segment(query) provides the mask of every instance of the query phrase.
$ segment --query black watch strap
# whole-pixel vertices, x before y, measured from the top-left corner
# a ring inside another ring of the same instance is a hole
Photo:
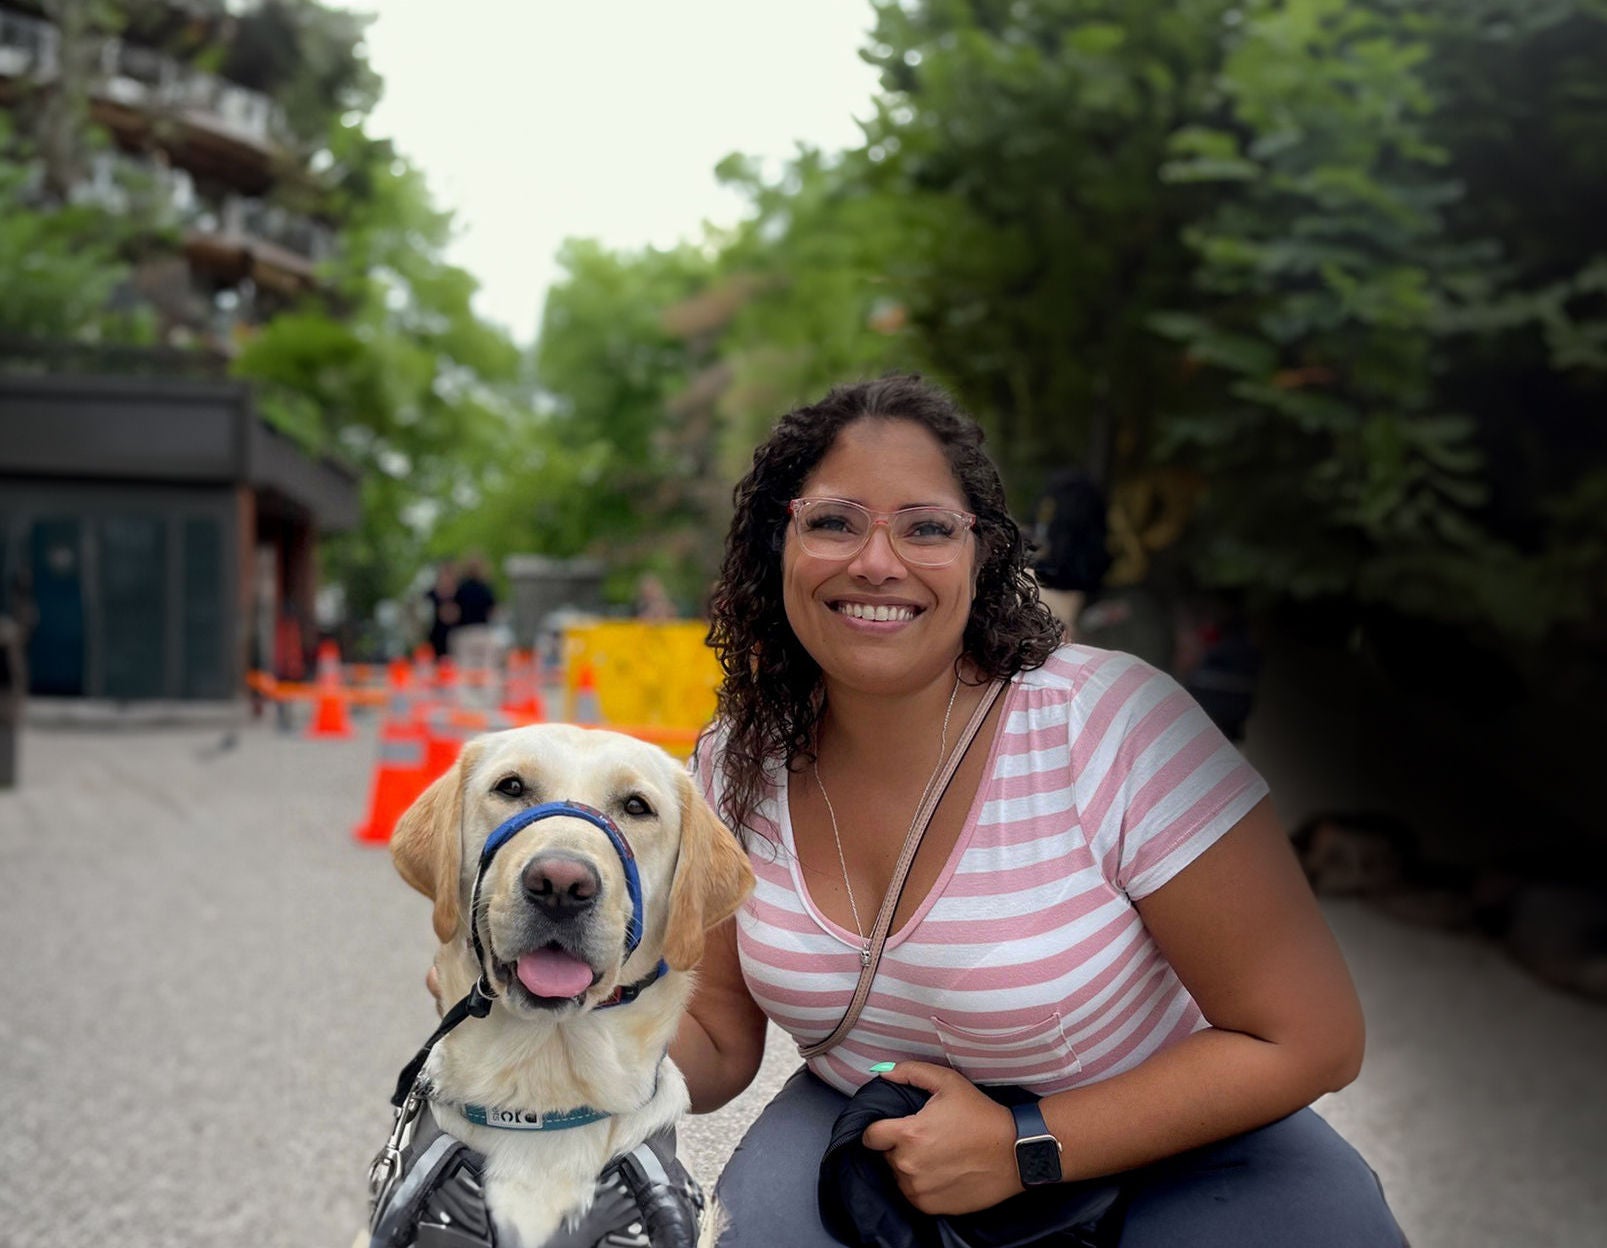
[[[1024,1187],[1032,1187],[1061,1181],[1062,1175],[1060,1157],[1061,1147],[1058,1141],[1050,1132],[1043,1114],[1036,1103],[1013,1105],[1011,1111],[1015,1121],[1016,1132],[1015,1155],[1018,1175]]]

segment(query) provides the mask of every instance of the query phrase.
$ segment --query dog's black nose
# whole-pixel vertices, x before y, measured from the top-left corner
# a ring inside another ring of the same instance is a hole
[[[550,854],[535,857],[524,868],[522,882],[525,892],[535,904],[555,919],[572,917],[592,905],[601,888],[600,878],[589,862],[563,854]]]

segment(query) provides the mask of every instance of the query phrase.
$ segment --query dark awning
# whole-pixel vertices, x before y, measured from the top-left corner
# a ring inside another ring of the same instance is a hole
[[[356,527],[360,502],[356,472],[332,458],[312,456],[257,415],[248,382],[141,376],[0,375],[0,475],[25,478],[97,479],[172,484],[242,484],[271,489],[306,510],[318,530],[337,531]]]

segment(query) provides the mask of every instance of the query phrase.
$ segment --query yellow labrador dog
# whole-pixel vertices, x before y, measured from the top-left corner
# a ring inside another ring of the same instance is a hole
[[[689,1107],[685,1083],[665,1053],[688,1000],[707,931],[734,913],[754,883],[746,855],[703,800],[680,765],[657,747],[611,732],[548,724],[491,734],[469,742],[455,768],[433,784],[400,821],[391,843],[394,861],[405,881],[434,900],[433,925],[441,944],[435,963],[443,1002],[480,1003],[424,1054],[417,1088],[438,1131],[484,1157],[470,1188],[481,1191],[498,1248],[578,1242],[580,1224],[601,1205],[599,1174],[674,1123]],[[425,1242],[431,1236],[384,1226],[377,1212],[371,1243]],[[473,1229],[437,1210],[429,1233],[454,1244],[447,1232]],[[401,1191],[419,1180],[392,1174],[391,1195]]]

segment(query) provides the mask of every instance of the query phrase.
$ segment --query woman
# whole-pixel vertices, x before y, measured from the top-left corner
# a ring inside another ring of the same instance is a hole
[[[1026,579],[1024,546],[977,428],[945,395],[913,376],[846,386],[782,419],[738,487],[724,565],[712,602],[712,636],[725,671],[716,730],[703,742],[696,767],[707,794],[749,847],[760,882],[753,898],[709,947],[690,1014],[672,1049],[699,1112],[715,1109],[749,1085],[761,1063],[767,1019],[809,1044],[831,1032],[852,996],[866,938],[922,792],[992,680],[1009,680],[936,810],[910,872],[868,1003],[848,1036],[793,1077],[755,1122],[720,1179],[726,1248],[829,1248],[816,1208],[816,1166],[837,1113],[875,1065],[933,1094],[920,1113],[871,1126],[863,1142],[885,1154],[907,1199],[930,1214],[982,1210],[1020,1191],[1014,1116],[974,1085],[1016,1083],[1036,1092],[1066,1180],[1130,1171],[1123,1245],[1392,1245],[1402,1243],[1371,1170],[1305,1106],[1355,1078],[1364,1046],[1361,1013],[1342,958],[1303,880],[1260,780],[1173,681],[1129,656],[1068,645]]]

